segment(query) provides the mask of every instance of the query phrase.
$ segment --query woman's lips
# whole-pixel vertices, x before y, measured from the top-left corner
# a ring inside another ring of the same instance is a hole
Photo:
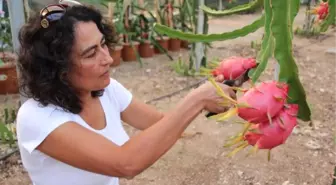
[[[103,77],[107,75],[109,75],[109,70],[106,71],[106,72],[101,75]]]

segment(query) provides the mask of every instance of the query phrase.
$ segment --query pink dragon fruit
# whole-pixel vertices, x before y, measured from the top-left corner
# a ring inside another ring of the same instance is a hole
[[[276,115],[277,115],[284,105],[288,95],[288,86],[287,84],[275,81],[270,81],[268,82],[263,82],[257,86],[254,87],[245,92],[243,96],[237,100],[238,105],[246,105],[238,108],[238,116],[251,123],[258,123],[268,121]]]
[[[297,124],[297,120],[298,106],[297,104],[290,104],[285,106],[280,112],[278,116],[273,119],[273,125],[268,122],[264,122],[257,124],[251,126],[251,130],[246,132],[244,136],[244,140],[246,140],[250,145],[255,146],[259,149],[269,149],[269,150],[278,146],[285,143],[285,142]]]
[[[242,75],[248,70],[257,66],[256,60],[253,58],[246,58],[234,56],[229,58],[228,58],[221,61],[216,68],[211,71],[211,74],[214,76],[223,75],[225,80],[234,80]]]
[[[249,146],[253,146],[252,150],[250,150],[249,154],[256,151],[260,149],[268,149],[268,160],[270,160],[270,153],[272,149],[285,143],[288,138],[297,124],[297,114],[299,108],[297,104],[286,104],[280,111],[278,115],[275,116],[272,120],[272,125],[268,121],[257,124],[245,124],[245,127],[243,131],[237,134],[237,136],[232,139],[226,146],[230,146],[234,145],[239,144],[233,151],[228,154],[228,156],[232,156],[241,150]]]
[[[312,10],[313,13],[318,15],[318,19],[320,20],[324,20],[327,16],[329,11],[329,6],[328,2],[321,2],[320,5]]]
[[[221,94],[225,100],[222,104],[226,106],[234,105],[232,108],[226,112],[210,117],[218,120],[216,121],[223,121],[235,115],[237,115],[249,123],[253,123],[256,124],[261,122],[272,121],[272,118],[278,114],[284,105],[287,99],[288,95],[288,91],[289,87],[286,83],[274,81],[270,81],[266,82],[263,82],[247,90],[237,88],[245,93],[240,98],[239,96],[238,100],[234,100],[230,97],[226,96],[224,92],[219,92],[220,96]],[[219,89],[220,89],[212,79],[213,84]]]

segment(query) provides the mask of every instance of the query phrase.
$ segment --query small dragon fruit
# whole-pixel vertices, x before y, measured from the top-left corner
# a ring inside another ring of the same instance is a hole
[[[253,58],[247,58],[235,56],[234,56],[224,59],[220,62],[210,62],[209,64],[209,68],[201,68],[202,71],[204,75],[208,76],[209,75],[215,77],[219,75],[223,75],[225,81],[226,80],[235,80],[239,77],[245,74],[248,70],[256,67],[257,65],[256,60]]]
[[[213,70],[211,72],[213,76],[223,75],[224,79],[227,80],[233,80],[239,77],[245,73],[248,70],[257,66],[256,60],[253,58],[246,58],[233,56],[233,57],[228,58],[223,60],[219,63],[218,67]]]
[[[329,11],[329,6],[328,2],[321,2],[319,6],[313,9],[312,12],[313,13],[318,15],[318,19],[320,20],[324,20],[327,16]]]

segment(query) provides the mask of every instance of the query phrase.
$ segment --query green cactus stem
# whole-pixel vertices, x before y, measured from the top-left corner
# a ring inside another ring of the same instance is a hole
[[[290,87],[289,92],[289,98],[288,103],[294,103],[299,104],[299,109],[298,116],[301,120],[306,121],[311,121],[311,111],[306,100],[306,96],[305,91],[300,81],[298,72],[298,68],[295,62],[292,49],[293,49],[292,43],[293,35],[293,21],[299,10],[300,0],[274,0],[270,3],[273,13],[273,19],[271,23],[271,34],[274,36],[275,40],[274,56],[277,60],[280,65],[279,80],[288,83]]]
[[[271,23],[273,16],[273,14],[270,5],[270,1],[265,1],[264,4],[265,18],[264,31],[264,35],[261,46],[261,49],[258,54],[257,61],[259,64],[257,68],[256,69],[252,69],[249,71],[249,75],[252,80],[253,83],[255,83],[261,75],[265,69],[266,69],[269,57],[273,54],[274,48],[274,39],[272,35],[271,34]]]
[[[254,32],[263,26],[265,17],[263,14],[262,16],[251,24],[243,27],[243,28],[235,30],[230,32],[226,32],[218,34],[198,34],[183,32],[170,28],[164,25],[159,24],[155,24],[153,28],[156,32],[163,34],[165,34],[170,37],[172,38],[176,38],[184,40],[191,42],[206,42],[221,41],[233,39],[240,37],[242,37]]]
[[[246,11],[254,9],[259,7],[263,4],[263,0],[256,0],[249,2],[249,3],[236,6],[230,9],[225,10],[221,11],[214,10],[204,5],[199,7],[203,10],[203,11],[209,15],[216,16],[222,16],[229,15]]]

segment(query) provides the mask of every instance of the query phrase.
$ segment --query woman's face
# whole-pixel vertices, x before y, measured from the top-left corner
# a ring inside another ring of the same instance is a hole
[[[72,69],[69,74],[70,80],[72,84],[77,89],[82,92],[100,90],[104,88],[109,84],[110,80],[110,65],[114,62],[105,43],[104,37],[94,22],[78,22],[75,26],[75,37],[73,50],[71,56],[74,65]]]

